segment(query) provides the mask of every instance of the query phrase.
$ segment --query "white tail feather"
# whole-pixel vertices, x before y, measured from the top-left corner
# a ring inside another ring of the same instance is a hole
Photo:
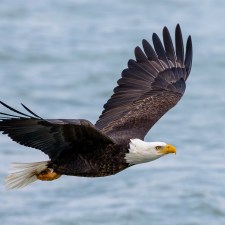
[[[36,181],[37,179],[36,175],[40,174],[40,173],[46,169],[47,169],[48,161],[42,161],[44,162],[26,163],[13,163],[10,170],[11,170],[10,174],[6,177],[5,181],[5,185],[7,189],[20,188],[24,187],[31,183]]]

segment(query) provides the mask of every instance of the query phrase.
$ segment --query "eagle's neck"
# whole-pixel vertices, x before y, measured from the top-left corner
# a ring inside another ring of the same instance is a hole
[[[156,152],[155,147],[158,144],[156,143],[160,144],[162,142],[145,142],[139,139],[131,139],[129,145],[129,151],[130,152],[126,153],[125,158],[126,162],[130,164],[131,165],[143,163],[155,160],[162,156],[163,155],[160,155]]]

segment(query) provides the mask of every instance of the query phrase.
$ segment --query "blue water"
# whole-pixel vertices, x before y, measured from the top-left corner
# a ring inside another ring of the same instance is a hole
[[[147,0],[132,1],[108,0],[103,1],[97,0],[49,0],[41,1],[19,0],[2,0],[0,6],[0,99],[21,110],[19,103],[22,102],[44,118],[85,118],[95,122],[102,111],[102,106],[111,94],[114,86],[129,58],[133,58],[134,47],[141,44],[142,38],[151,39],[152,31],[161,34],[162,26],[167,25],[173,35],[176,23],[180,23],[185,39],[190,33],[193,39],[194,55],[193,69],[187,84],[187,91],[179,104],[162,118],[147,135],[146,140],[153,141],[164,141],[174,144],[177,148],[177,156],[170,155],[150,163],[136,166],[114,176],[103,178],[95,178],[63,177],[53,182],[37,182],[23,189],[8,192],[4,187],[4,180],[11,162],[32,162],[48,159],[42,152],[18,145],[5,136],[0,135],[0,225],[37,225],[41,224],[50,225],[137,225],[203,225],[218,225],[225,224],[225,97],[225,1],[219,0],[196,1],[192,0],[151,1]]]

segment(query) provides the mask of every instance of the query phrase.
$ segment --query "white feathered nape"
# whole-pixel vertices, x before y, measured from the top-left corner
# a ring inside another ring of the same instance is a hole
[[[43,171],[47,169],[48,161],[42,161],[44,162],[25,163],[13,163],[11,166],[10,170],[10,174],[6,177],[5,181],[5,185],[7,189],[21,188],[26,186],[35,181],[38,180],[37,175],[41,173]]]

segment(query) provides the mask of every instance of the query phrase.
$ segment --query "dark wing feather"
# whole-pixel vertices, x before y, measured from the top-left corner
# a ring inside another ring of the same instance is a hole
[[[145,40],[142,41],[145,54],[143,52],[138,46],[135,51],[136,60],[129,60],[127,69],[123,70],[122,77],[118,81],[118,86],[114,89],[114,93],[105,105],[102,114],[96,124],[97,127],[112,138],[119,143],[127,143],[130,138],[137,138],[144,139],[144,137],[148,131],[167,111],[177,104],[184,93],[185,89],[185,82],[191,70],[192,58],[192,46],[191,37],[189,37],[187,42],[185,60],[184,59],[184,50],[181,30],[179,25],[177,25],[175,33],[175,50],[168,30],[165,26],[163,30],[163,37],[164,47],[157,35],[153,33],[153,40],[154,48]]]
[[[163,46],[161,41],[156,33],[154,33],[152,37],[153,42],[155,50],[158,56],[158,59],[162,60],[162,63],[163,61],[166,65],[166,67],[169,67],[169,63],[168,59],[166,55],[166,53]]]
[[[163,33],[163,38],[166,54],[168,59],[172,62],[172,66],[175,66],[176,64],[176,57],[173,44],[169,31],[166,26],[165,28],[164,26]]]
[[[185,67],[187,71],[187,78],[189,75],[191,70],[192,62],[193,54],[192,45],[191,36],[189,36],[187,40],[186,48],[185,63]]]
[[[14,115],[5,113],[0,113],[2,115],[0,118],[0,129],[3,133],[8,135],[11,139],[23,145],[41,150],[46,154],[53,160],[64,151],[76,144],[84,141],[87,142],[92,142],[93,144],[102,143],[113,143],[112,139],[111,139],[105,135],[92,124],[86,120],[53,119],[43,119],[34,113],[24,105],[23,106],[31,115],[26,114],[18,111],[9,106],[2,102],[0,102],[3,106],[18,114]],[[82,151],[82,149],[74,149],[75,152]]]
[[[175,33],[176,31],[175,37],[176,49],[177,61],[180,65],[179,66],[183,67],[184,63],[184,52],[183,41],[181,29],[179,25],[177,25],[176,29]]]

